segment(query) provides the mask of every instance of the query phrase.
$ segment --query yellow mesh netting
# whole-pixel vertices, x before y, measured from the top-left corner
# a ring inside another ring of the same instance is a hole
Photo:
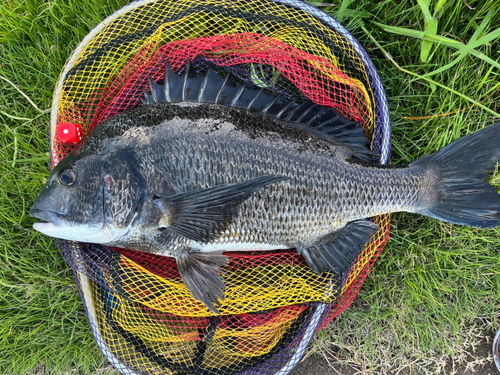
[[[293,251],[289,252],[284,251],[265,254],[247,255],[231,254],[229,266],[223,281],[227,287],[225,295],[226,299],[218,309],[222,315],[254,312],[310,301],[332,303],[335,299],[340,286],[334,283],[330,274],[316,275]],[[164,266],[164,269],[172,268],[171,260],[166,261],[157,256],[139,254],[135,252],[116,249],[121,252],[136,255],[137,262],[122,254],[113,265],[112,284],[129,300],[159,311],[185,316],[208,316],[213,315],[204,304],[193,299],[190,293],[177,273],[171,273],[166,277],[158,276],[157,270]],[[154,265],[148,269],[138,263]]]

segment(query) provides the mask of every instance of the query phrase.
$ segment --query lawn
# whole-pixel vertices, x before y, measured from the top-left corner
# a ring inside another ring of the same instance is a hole
[[[49,113],[55,83],[65,61],[80,40],[99,22],[128,1],[108,0],[6,0],[0,6],[0,340],[0,374],[58,374],[79,371],[84,374],[113,373],[94,342],[70,268],[63,260],[50,239],[34,231],[31,225],[36,221],[26,214],[48,175]],[[392,215],[391,238],[352,306],[317,335],[311,349],[351,365],[358,370],[376,374],[407,369],[420,373],[433,373],[447,363],[481,365],[473,349],[500,327],[500,228],[483,230],[452,225],[418,215],[398,213]],[[415,1],[376,0],[337,1],[330,4],[312,3],[339,19],[364,46],[378,70],[387,92],[391,114],[393,137],[392,164],[405,164],[433,152],[461,137],[500,120],[500,0],[480,1],[465,0]],[[491,176],[491,183],[500,186],[498,166]]]

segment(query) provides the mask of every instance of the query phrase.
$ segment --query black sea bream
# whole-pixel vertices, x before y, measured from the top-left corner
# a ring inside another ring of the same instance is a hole
[[[205,75],[198,74],[188,66],[183,78],[167,67],[164,85],[150,81],[151,94],[145,94],[144,105],[106,120],[95,129],[79,148],[61,161],[51,173],[44,189],[29,211],[31,215],[43,221],[34,225],[35,229],[50,236],[70,240],[103,244],[175,257],[182,278],[194,297],[216,313],[216,304],[224,300],[225,287],[220,273],[228,258],[221,252],[287,249],[296,248],[316,273],[331,272],[341,278],[379,227],[364,218],[399,211],[415,212],[457,224],[484,227],[500,226],[500,196],[486,181],[487,175],[500,157],[500,123],[465,137],[438,152],[406,166],[384,167],[373,163],[362,128],[330,109],[308,102],[299,104],[255,87],[237,83],[232,75],[221,76],[211,68]]]

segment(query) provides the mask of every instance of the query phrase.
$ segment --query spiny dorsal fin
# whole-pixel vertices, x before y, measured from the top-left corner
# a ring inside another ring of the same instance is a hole
[[[241,108],[253,113],[282,120],[291,126],[310,133],[330,142],[340,141],[351,148],[359,158],[365,161],[373,161],[373,155],[369,150],[369,142],[358,122],[349,120],[345,117],[337,113],[334,109],[316,104],[309,100],[299,104],[281,95],[275,94],[253,85],[237,83],[233,76],[227,69],[227,76],[223,77],[216,72],[211,65],[204,76],[199,75],[189,62],[186,66],[183,78],[175,73],[167,61],[165,71],[165,80],[163,86],[158,84],[148,77],[151,94],[144,92],[143,104],[190,102],[209,103],[236,108]]]
[[[186,67],[186,71],[184,77],[183,91],[182,98],[183,101],[192,102],[198,102],[199,97],[202,86],[205,80],[205,77],[198,75],[194,69],[192,68],[189,62]]]

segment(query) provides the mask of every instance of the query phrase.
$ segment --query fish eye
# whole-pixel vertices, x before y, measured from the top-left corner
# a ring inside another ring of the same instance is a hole
[[[64,186],[68,186],[72,185],[75,181],[77,176],[76,177],[76,173],[72,168],[68,168],[64,170],[59,174],[58,179],[59,183]]]

